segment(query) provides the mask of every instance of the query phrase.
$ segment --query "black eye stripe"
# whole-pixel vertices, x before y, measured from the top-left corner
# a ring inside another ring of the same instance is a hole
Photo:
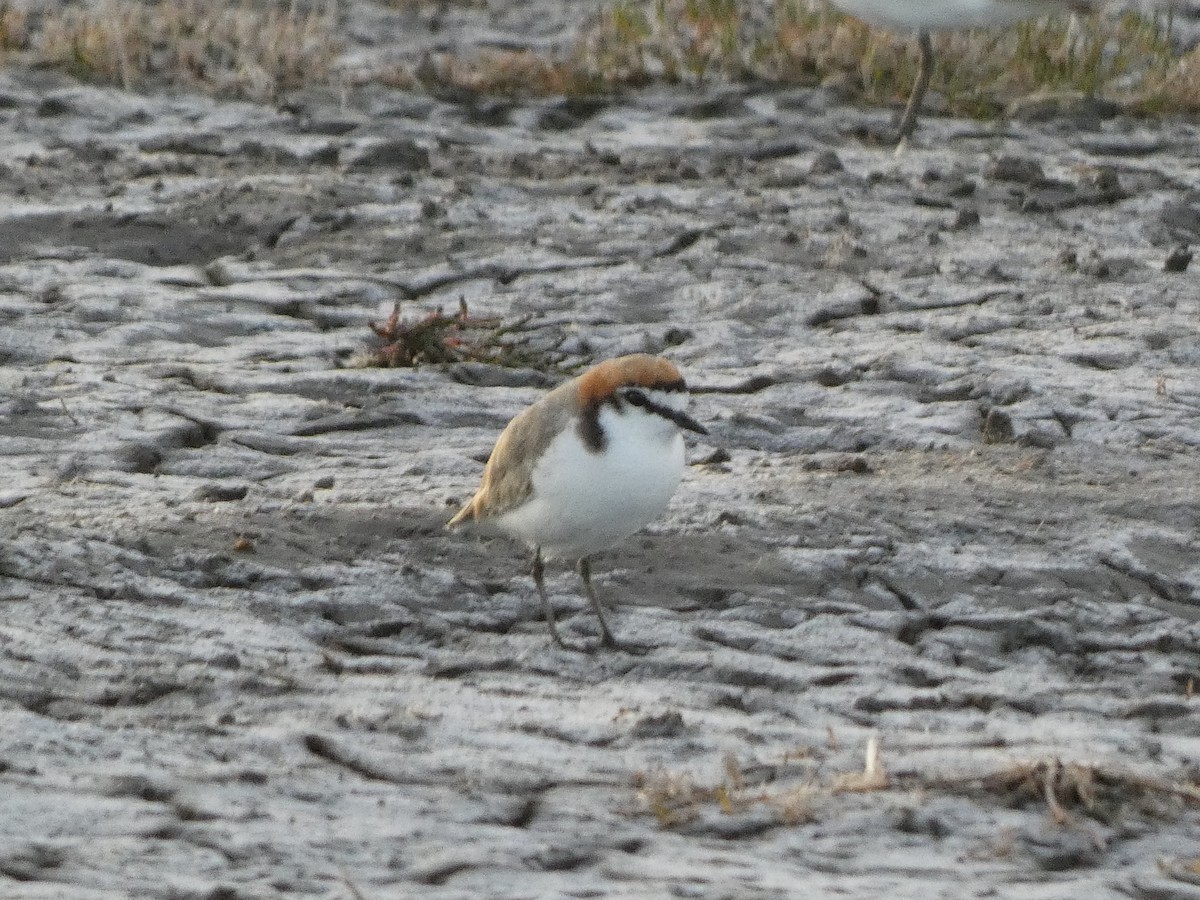
[[[645,408],[653,406],[652,402],[641,390],[635,389],[629,389],[621,393],[625,400],[635,406]]]
[[[693,431],[702,434],[707,434],[706,430],[688,414],[670,407],[657,403],[640,390],[636,388],[629,388],[619,391],[613,398],[615,407],[620,410],[620,401],[623,400],[631,405],[644,409],[672,422],[681,428]]]

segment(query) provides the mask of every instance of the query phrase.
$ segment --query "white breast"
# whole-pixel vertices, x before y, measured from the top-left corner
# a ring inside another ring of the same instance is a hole
[[[1050,0],[831,0],[836,7],[869,23],[891,28],[906,29],[931,29],[985,27],[1007,25],[1029,18],[1061,11],[1066,3]]]
[[[602,452],[589,451],[573,426],[553,439],[533,471],[531,499],[494,520],[497,527],[541,549],[547,557],[576,559],[616,544],[662,514],[681,479],[684,466],[684,445],[678,427],[662,418],[627,404],[620,413],[605,404],[598,419],[607,439]]]

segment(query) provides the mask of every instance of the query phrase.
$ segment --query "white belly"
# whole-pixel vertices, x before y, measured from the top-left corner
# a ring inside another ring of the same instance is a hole
[[[531,497],[525,504],[496,518],[497,527],[541,549],[547,557],[574,559],[586,556],[616,544],[662,514],[681,479],[684,466],[684,444],[677,426],[660,418],[627,406],[623,415],[604,406],[599,421],[608,438],[603,452],[588,451],[574,428],[569,428],[551,442],[533,473]]]
[[[832,0],[834,6],[871,24],[900,29],[934,29],[983,27],[1007,25],[1026,19],[1063,10],[1066,4],[1053,0]]]

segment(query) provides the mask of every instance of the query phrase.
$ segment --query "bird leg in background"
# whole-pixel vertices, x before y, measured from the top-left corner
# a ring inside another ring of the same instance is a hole
[[[544,567],[540,547],[536,547],[534,554],[531,571],[540,598],[543,605],[544,612],[552,638],[557,645],[566,649],[567,645],[562,640],[557,629],[553,611],[544,586]]]
[[[602,634],[602,643],[604,647],[615,648],[619,646],[612,634],[606,622],[600,605],[593,589],[590,578],[590,561],[588,557],[581,557],[578,562],[578,572],[585,589],[586,594],[598,618]]]
[[[900,141],[904,142],[911,134],[915,128],[916,122],[934,67],[933,51],[930,32],[921,29],[918,33],[918,43],[920,55],[918,74],[900,123],[898,135]]]

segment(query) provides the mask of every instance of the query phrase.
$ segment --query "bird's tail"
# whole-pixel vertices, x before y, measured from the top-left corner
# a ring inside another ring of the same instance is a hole
[[[478,517],[475,498],[473,497],[448,521],[445,527],[449,530],[454,530],[462,526],[476,521]]]

